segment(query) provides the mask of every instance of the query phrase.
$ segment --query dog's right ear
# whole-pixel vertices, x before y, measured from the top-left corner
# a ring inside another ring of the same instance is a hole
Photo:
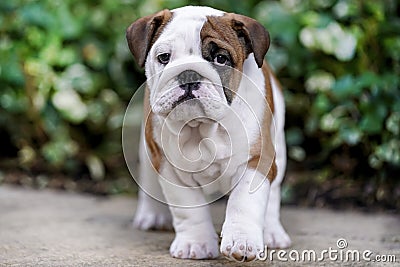
[[[147,55],[151,47],[156,40],[167,23],[172,17],[172,13],[167,8],[155,14],[144,17],[137,20],[130,25],[126,31],[126,37],[128,44],[130,50],[139,66],[144,67]]]

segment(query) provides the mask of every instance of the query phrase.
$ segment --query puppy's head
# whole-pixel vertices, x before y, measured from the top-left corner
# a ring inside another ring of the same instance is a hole
[[[150,104],[153,112],[160,115],[167,116],[177,120],[190,120],[204,118],[216,120],[223,118],[235,98],[240,82],[244,62],[250,54],[254,55],[255,65],[262,66],[264,57],[269,47],[269,35],[262,25],[248,17],[231,13],[227,13],[206,7],[194,7],[190,6],[176,9],[171,11],[164,10],[152,15],[141,18],[132,23],[127,30],[126,35],[129,47],[138,64],[145,69],[150,95]]]

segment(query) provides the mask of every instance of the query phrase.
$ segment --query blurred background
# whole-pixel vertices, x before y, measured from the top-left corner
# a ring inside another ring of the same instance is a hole
[[[240,1],[222,0],[209,1],[161,0],[16,0],[0,2],[0,183],[8,183],[37,188],[53,188],[106,195],[121,193],[135,194],[137,188],[126,167],[121,148],[121,131],[125,109],[135,91],[145,80],[143,72],[134,62],[125,39],[125,30],[135,19],[166,8],[170,9],[186,5],[206,5],[227,11],[251,16],[263,24],[270,32],[272,44],[267,57],[285,89],[287,109],[287,136],[289,163],[287,175],[283,188],[283,202],[289,204],[324,207],[398,211],[400,206],[400,3],[396,0],[283,0],[279,1],[257,0]]]

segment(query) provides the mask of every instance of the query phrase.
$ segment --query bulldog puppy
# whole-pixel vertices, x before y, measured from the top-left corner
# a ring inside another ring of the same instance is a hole
[[[280,222],[280,185],[286,169],[286,149],[284,133],[284,99],[278,82],[264,59],[270,43],[268,32],[257,21],[245,16],[221,11],[206,7],[189,6],[171,10],[166,10],[138,19],[130,25],[126,32],[129,48],[139,66],[144,67],[147,79],[144,103],[144,115],[140,148],[140,188],[138,208],[134,220],[135,226],[143,230],[174,228],[176,235],[170,247],[170,253],[174,258],[207,259],[218,257],[220,252],[228,258],[240,261],[249,261],[262,258],[265,254],[266,246],[284,248],[290,246],[291,242]],[[229,193],[225,221],[222,228],[220,249],[218,249],[219,240],[213,225],[208,203]]]

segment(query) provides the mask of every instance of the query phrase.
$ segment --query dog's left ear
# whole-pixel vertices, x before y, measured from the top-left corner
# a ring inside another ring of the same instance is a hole
[[[166,24],[171,18],[172,14],[169,9],[165,9],[155,14],[144,17],[137,20],[130,25],[126,31],[126,37],[130,51],[131,51],[136,61],[140,67],[144,67],[147,55],[152,45],[156,40],[160,34],[162,30]]]
[[[266,53],[267,53],[270,43],[270,39],[268,31],[261,24],[255,20],[246,16],[232,13],[228,14],[231,20],[231,24],[232,28],[236,31],[241,42],[243,42],[245,46],[248,54],[249,53],[253,52],[257,64],[259,68],[263,65],[263,61]]]

